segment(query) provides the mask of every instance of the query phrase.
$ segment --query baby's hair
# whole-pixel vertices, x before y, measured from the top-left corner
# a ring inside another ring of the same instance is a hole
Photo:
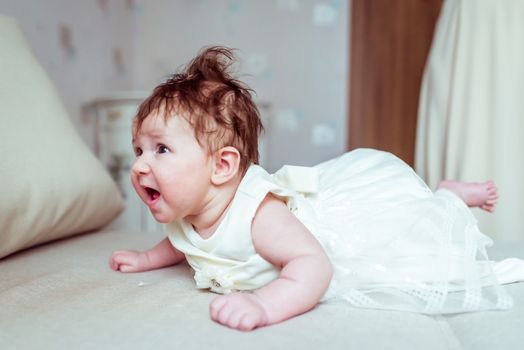
[[[150,96],[140,104],[136,117],[133,130],[135,138],[145,119],[153,112],[162,113],[165,121],[172,117],[176,116],[185,118],[194,130],[196,138],[200,144],[208,147],[209,151],[213,152],[227,146],[234,146],[240,152],[240,171],[244,172],[251,163],[258,164],[259,157],[258,148],[258,137],[263,128],[258,109],[252,99],[252,90],[245,84],[233,78],[230,74],[230,69],[235,60],[233,49],[217,46],[203,48],[195,58],[191,61],[179,72],[174,74],[165,82],[156,87]]]

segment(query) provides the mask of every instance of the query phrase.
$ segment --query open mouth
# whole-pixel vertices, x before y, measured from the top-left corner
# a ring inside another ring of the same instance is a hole
[[[158,199],[160,196],[160,192],[154,189],[149,187],[145,187],[146,193],[147,191],[148,198],[150,201],[154,201]]]

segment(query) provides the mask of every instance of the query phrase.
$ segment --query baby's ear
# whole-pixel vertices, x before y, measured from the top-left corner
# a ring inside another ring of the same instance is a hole
[[[212,175],[211,180],[214,185],[221,185],[231,180],[238,174],[239,170],[240,160],[240,156],[239,152],[236,148],[229,146],[222,148],[215,152],[214,157],[214,166]]]

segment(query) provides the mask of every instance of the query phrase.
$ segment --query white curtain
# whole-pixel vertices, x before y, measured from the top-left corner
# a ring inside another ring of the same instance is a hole
[[[431,187],[435,188],[441,179],[451,179],[469,181],[481,181],[493,179],[499,187],[500,197],[495,213],[487,214],[478,209],[473,210],[478,219],[481,230],[495,239],[524,239],[524,0],[445,0],[436,29],[422,84],[419,108],[415,168]]]

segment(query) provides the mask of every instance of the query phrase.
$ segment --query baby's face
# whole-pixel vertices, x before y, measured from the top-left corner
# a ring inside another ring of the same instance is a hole
[[[171,117],[165,122],[163,116],[155,113],[147,117],[144,121],[133,140],[133,146],[136,157],[131,169],[131,178],[134,188],[141,199],[146,204],[157,221],[165,223],[199,214],[203,209],[209,198],[211,187],[211,176],[213,169],[213,163],[208,151],[198,143],[191,126],[184,118],[176,116]]]

